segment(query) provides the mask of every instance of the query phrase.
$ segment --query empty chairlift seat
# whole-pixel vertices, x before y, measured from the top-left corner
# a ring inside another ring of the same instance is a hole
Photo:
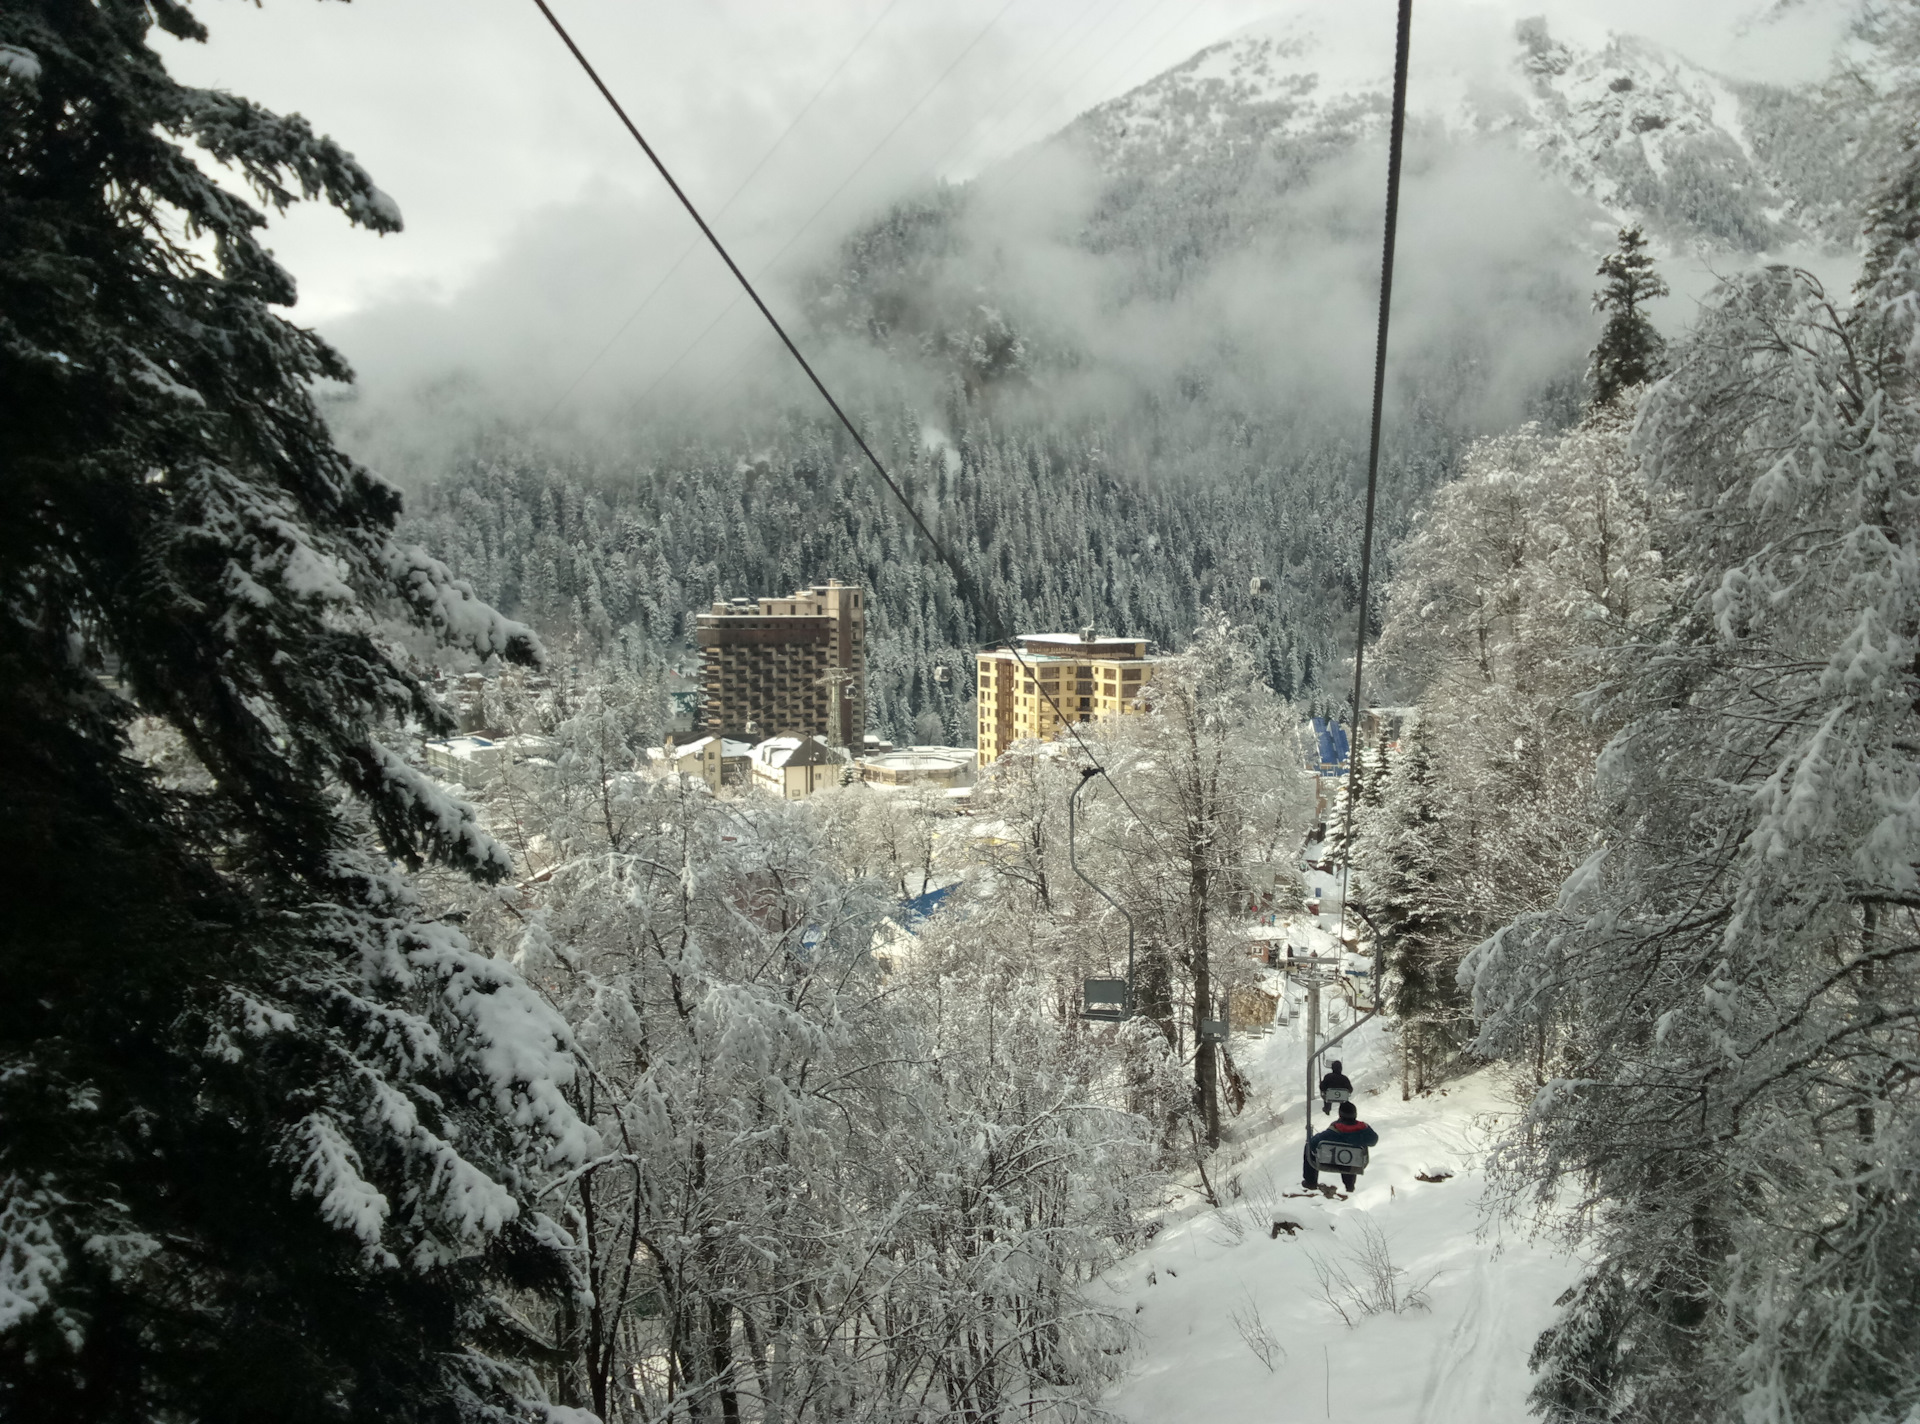
[[[1103,978],[1090,978],[1083,981],[1083,1005],[1081,1017],[1087,1019],[1116,1022],[1127,1019],[1131,1009],[1129,981],[1125,979]]]

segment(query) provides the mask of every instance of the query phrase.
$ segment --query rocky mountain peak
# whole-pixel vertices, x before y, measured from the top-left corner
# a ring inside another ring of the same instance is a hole
[[[1854,137],[1826,91],[1749,82],[1721,75],[1647,39],[1623,34],[1588,48],[1560,39],[1537,17],[1506,28],[1476,6],[1439,0],[1416,11],[1408,110],[1417,134],[1463,142],[1499,140],[1535,157],[1548,172],[1619,221],[1642,221],[1670,247],[1761,252],[1797,243],[1846,245],[1856,229],[1862,174],[1845,160]],[[1391,13],[1384,7],[1296,6],[1243,31],[1083,116],[1068,133],[1091,147],[1108,171],[1166,183],[1186,169],[1265,152],[1297,166],[1379,134],[1387,119],[1392,63]]]

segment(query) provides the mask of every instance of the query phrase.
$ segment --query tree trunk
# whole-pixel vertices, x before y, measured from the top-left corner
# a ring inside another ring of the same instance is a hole
[[[1209,870],[1203,853],[1196,848],[1191,861],[1190,899],[1193,988],[1193,1013],[1192,1024],[1197,1050],[1195,1060],[1195,1099],[1204,1120],[1207,1144],[1210,1149],[1218,1148],[1220,1125],[1216,1047],[1202,1037],[1202,1022],[1211,1015],[1211,983],[1207,923],[1207,900]]]
[[[1400,1029],[1401,1037],[1401,1081],[1403,1102],[1409,1100],[1411,1095],[1411,1071],[1412,1059],[1416,1049],[1415,1041],[1418,1027],[1411,1021],[1403,1021]]]
[[[740,1417],[738,1394],[733,1381],[732,1330],[732,1309],[724,1302],[709,1302],[708,1309],[709,1350],[711,1377],[716,1383],[722,1424],[739,1424]]]

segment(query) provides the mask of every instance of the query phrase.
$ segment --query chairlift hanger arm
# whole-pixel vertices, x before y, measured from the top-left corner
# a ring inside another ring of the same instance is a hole
[[[1133,917],[1107,890],[1095,882],[1079,867],[1077,859],[1077,798],[1092,777],[1103,772],[1098,766],[1080,768],[1080,779],[1068,797],[1069,838],[1068,843],[1070,868],[1075,875],[1121,915],[1127,926],[1128,940],[1128,962],[1126,980],[1126,998],[1121,1016],[1130,1016],[1135,1006],[1135,927]]]
[[[1368,1010],[1344,1029],[1326,1040],[1316,1051],[1314,1056],[1318,1059],[1347,1036],[1379,1013],[1379,1007],[1377,1001],[1375,1007]]]

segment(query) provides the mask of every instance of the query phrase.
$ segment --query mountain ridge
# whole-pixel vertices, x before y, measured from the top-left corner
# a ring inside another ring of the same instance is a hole
[[[1524,20],[1504,30],[1471,6],[1425,6],[1415,15],[1409,121],[1453,140],[1503,138],[1618,222],[1642,221],[1673,250],[1724,247],[1755,254],[1800,243],[1853,247],[1864,183],[1855,163],[1860,137],[1815,84],[1792,86],[1726,77],[1640,35],[1616,34],[1600,47],[1579,47],[1554,37],[1543,19]],[[1286,139],[1354,142],[1384,130],[1390,89],[1392,36],[1373,14],[1325,6],[1261,21],[1073,120],[1058,137],[1087,143],[1110,174],[1157,168],[1170,177],[1213,145]],[[1773,117],[1783,106],[1821,121],[1786,133]]]

